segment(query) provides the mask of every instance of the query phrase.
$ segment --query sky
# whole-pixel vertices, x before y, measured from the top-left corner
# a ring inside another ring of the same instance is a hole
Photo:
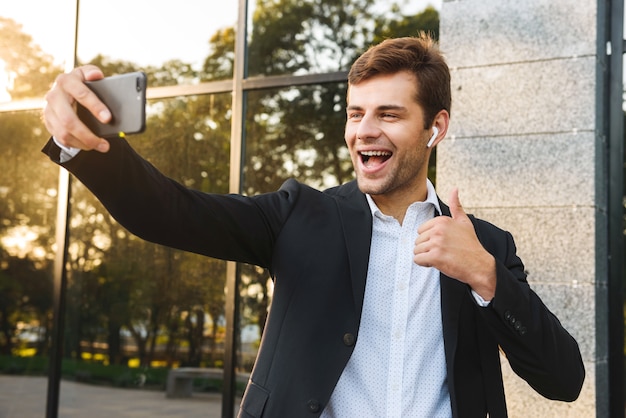
[[[207,55],[209,38],[216,29],[235,25],[237,17],[237,0],[110,0],[104,1],[80,0],[81,23],[78,54],[81,60],[89,60],[99,51],[116,58],[132,61],[141,65],[158,64],[166,60],[162,57],[179,58],[186,62],[196,62]],[[9,17],[23,25],[24,32],[28,33],[43,50],[55,57],[71,56],[71,47],[74,31],[71,19],[75,12],[75,0],[1,0],[0,5],[0,16]],[[430,4],[440,10],[442,0],[404,0],[406,7],[405,13],[422,10]],[[96,24],[100,27],[107,26],[111,29],[104,32],[92,29]],[[157,51],[149,46],[160,45]],[[110,21],[110,26],[101,24]]]
[[[117,58],[132,60],[141,64],[153,63],[152,57],[156,55],[175,57],[191,61],[207,52],[207,43],[210,35],[209,28],[232,26],[236,21],[236,2],[232,0],[209,1],[189,0],[112,0],[103,1],[84,0],[80,1],[80,14],[85,20],[80,30],[79,57],[86,60],[93,59],[93,55],[82,57],[81,52],[86,56],[93,51],[108,51],[113,49]],[[71,19],[75,12],[75,0],[4,0],[0,6],[0,15],[12,18],[23,25],[23,31],[33,36],[34,42],[40,45],[44,51],[56,57],[71,55],[71,46],[74,33],[73,23]],[[92,22],[97,23],[98,27],[109,27],[108,31],[97,31],[92,29]],[[150,47],[147,41],[148,36],[151,44],[159,44],[159,50]],[[220,4],[225,2],[234,4],[226,7]],[[111,24],[101,25],[103,21]]]

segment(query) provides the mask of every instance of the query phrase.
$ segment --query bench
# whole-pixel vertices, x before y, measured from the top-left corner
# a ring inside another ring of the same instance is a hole
[[[166,385],[166,397],[171,398],[183,398],[192,396],[193,384],[193,380],[197,378],[202,378],[219,380],[223,380],[223,369],[217,368],[209,368],[183,367],[169,370]],[[246,384],[249,378],[249,373],[236,373],[236,382]]]

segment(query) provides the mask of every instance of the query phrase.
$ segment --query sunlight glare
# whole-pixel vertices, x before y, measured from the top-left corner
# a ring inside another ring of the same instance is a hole
[[[11,73],[6,70],[6,64],[4,60],[0,59],[0,102],[10,102],[12,98],[9,91],[13,86],[13,81],[14,77]]]
[[[0,242],[10,255],[16,257],[23,258],[33,250],[34,246],[34,242],[38,239],[39,235],[34,229],[24,225],[20,225],[8,230],[4,236],[0,237]]]

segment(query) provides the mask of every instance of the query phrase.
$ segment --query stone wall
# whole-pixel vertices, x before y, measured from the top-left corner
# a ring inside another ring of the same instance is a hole
[[[597,3],[589,0],[444,0],[441,10],[440,42],[452,71],[452,95],[451,125],[446,139],[437,146],[437,190],[444,200],[453,187],[459,187],[461,202],[467,210],[511,232],[516,239],[518,252],[525,264],[531,286],[579,342],[588,375],[580,398],[572,404],[545,400],[513,373],[503,357],[506,394],[510,417],[592,417],[596,415],[596,371],[606,353],[597,353],[596,310],[596,295],[597,257],[603,257],[596,245],[599,236],[607,232],[597,230],[597,132],[601,123],[597,115],[601,89],[598,85]]]

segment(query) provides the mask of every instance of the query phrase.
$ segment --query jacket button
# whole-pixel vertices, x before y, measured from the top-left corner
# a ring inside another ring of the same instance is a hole
[[[320,410],[320,403],[316,400],[312,399],[307,402],[307,406],[310,412],[315,413],[319,412]]]
[[[511,317],[513,316],[511,312],[508,309],[506,312],[505,310],[504,316],[505,320],[510,321]]]
[[[352,346],[356,343],[355,342],[356,339],[354,335],[350,333],[346,333],[343,337],[343,341],[346,346]]]

